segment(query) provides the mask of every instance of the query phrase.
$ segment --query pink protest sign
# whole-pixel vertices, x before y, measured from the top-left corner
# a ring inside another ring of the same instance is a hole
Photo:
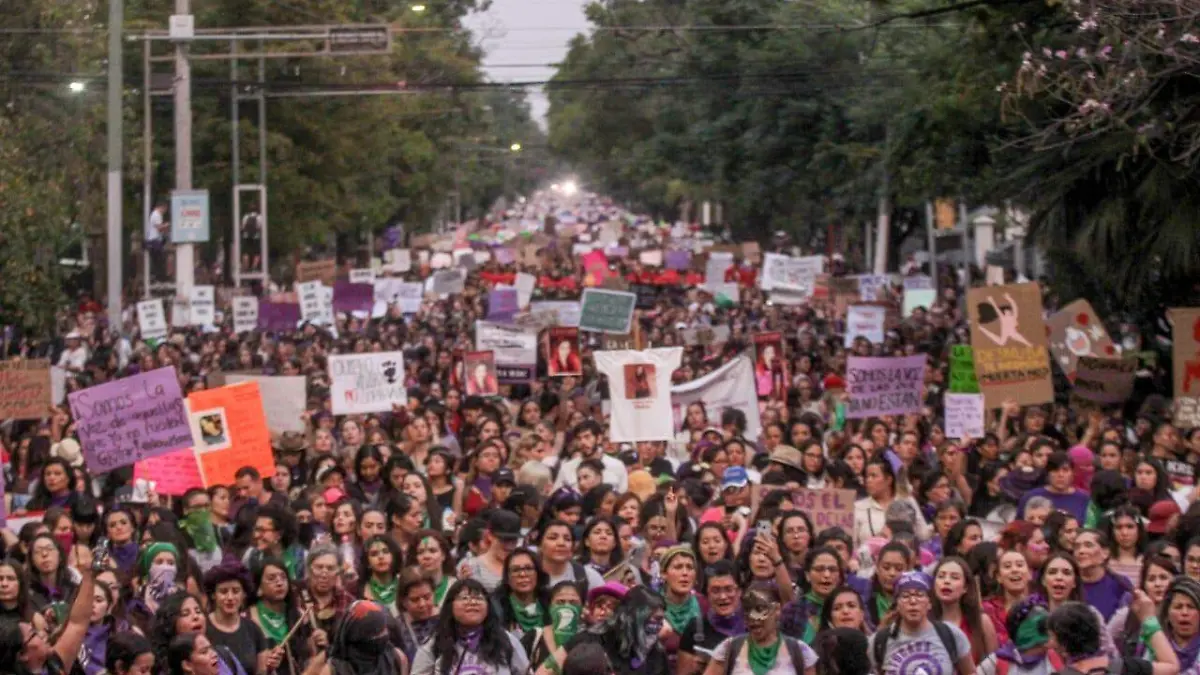
[[[191,448],[188,448],[140,461],[135,464],[134,479],[145,479],[156,483],[155,491],[161,495],[180,496],[193,487],[205,487],[198,465],[195,454]]]
[[[793,493],[793,501],[796,509],[810,515],[816,534],[831,527],[837,526],[848,532],[854,532],[854,506],[856,495],[854,490],[828,488],[824,489],[801,489]]]

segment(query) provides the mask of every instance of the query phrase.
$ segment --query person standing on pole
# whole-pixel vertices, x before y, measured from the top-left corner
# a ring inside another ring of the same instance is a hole
[[[166,203],[159,201],[151,212],[145,228],[145,240],[146,250],[150,257],[150,272],[147,287],[156,279],[163,279],[166,275],[166,240],[170,225],[165,216],[167,209]]]

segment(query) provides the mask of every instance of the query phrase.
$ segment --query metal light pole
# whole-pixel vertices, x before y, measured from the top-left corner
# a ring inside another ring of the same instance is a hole
[[[123,269],[122,257],[122,111],[123,73],[122,47],[123,25],[123,0],[110,0],[109,6],[108,61],[107,142],[107,314],[110,327],[119,331],[123,328],[121,321],[122,309],[121,305]]]
[[[190,68],[187,40],[177,40],[175,46],[174,115],[176,162],[175,173],[177,190],[192,190],[192,124]],[[177,297],[189,298],[195,281],[194,244],[184,243],[176,246],[175,273]],[[190,15],[190,0],[175,0],[175,15]]]

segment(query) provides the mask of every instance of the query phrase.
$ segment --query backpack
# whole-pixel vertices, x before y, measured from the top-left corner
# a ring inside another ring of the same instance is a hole
[[[1103,672],[1107,675],[1122,675],[1126,671],[1125,662],[1122,658],[1118,657],[1110,658],[1108,666]],[[1070,667],[1066,667],[1060,671],[1061,675],[1091,675],[1102,672],[1099,669],[1091,670],[1086,673]]]
[[[1063,673],[1065,665],[1060,656],[1055,651],[1051,650],[1046,653],[1051,668],[1051,672],[1058,673]],[[1005,659],[996,658],[996,675],[1008,675],[1008,674],[1013,663]]]
[[[886,655],[887,645],[893,633],[898,627],[884,626],[877,631],[874,636],[872,656],[878,672],[883,673],[883,662]],[[942,621],[936,620],[931,621],[944,648],[950,657],[952,668],[957,664],[959,657],[957,646],[953,633],[949,625]]]
[[[576,585],[580,590],[581,596],[586,597],[590,587],[587,571],[583,564],[571,560],[571,566]]]
[[[783,640],[793,664],[796,673],[803,673],[805,669],[805,663],[803,653],[799,641],[793,638],[780,634],[779,638]],[[741,649],[749,636],[742,635],[732,639],[727,655],[727,659],[725,663],[724,675],[732,675],[735,663],[740,654]]]

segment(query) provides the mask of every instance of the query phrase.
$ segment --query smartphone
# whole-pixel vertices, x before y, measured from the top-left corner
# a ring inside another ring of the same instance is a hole
[[[760,535],[767,534],[771,534],[771,527],[770,520],[759,520],[756,524],[756,533]]]

